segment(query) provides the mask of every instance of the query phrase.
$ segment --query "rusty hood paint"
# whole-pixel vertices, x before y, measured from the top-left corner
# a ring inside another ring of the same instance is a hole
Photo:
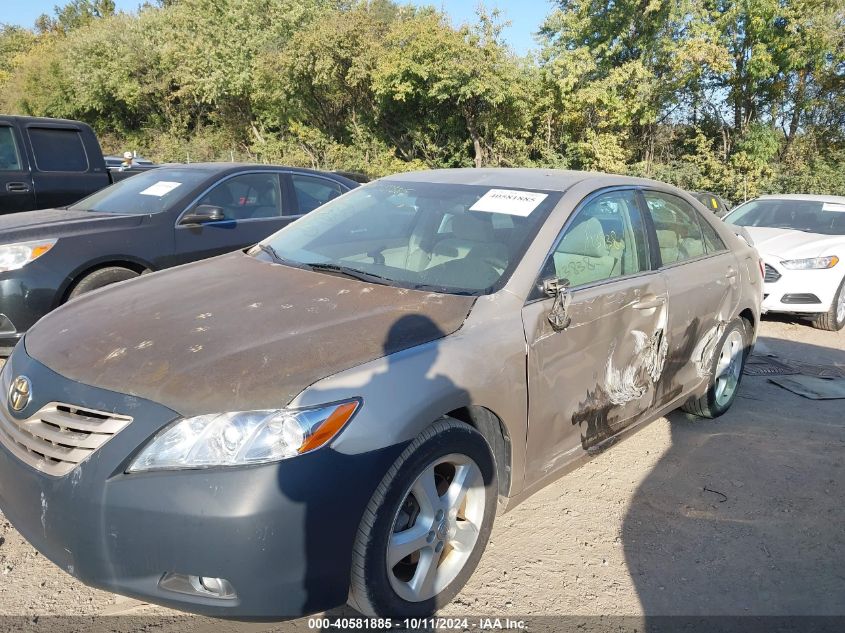
[[[473,305],[474,297],[437,294],[386,286],[259,261],[240,252],[144,277],[83,296],[43,318],[24,338],[28,354],[57,373],[81,383],[152,400],[185,415],[281,407],[316,380],[355,366],[447,335],[459,329]]]

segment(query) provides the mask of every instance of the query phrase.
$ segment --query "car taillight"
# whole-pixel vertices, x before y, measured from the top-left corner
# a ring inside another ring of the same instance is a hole
[[[765,278],[765,272],[764,263],[762,259],[758,259],[758,264],[761,275],[761,277]]]

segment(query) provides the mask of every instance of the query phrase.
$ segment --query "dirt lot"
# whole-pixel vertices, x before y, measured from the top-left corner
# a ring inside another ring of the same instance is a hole
[[[443,614],[548,615],[554,614],[657,615],[715,615],[845,614],[845,400],[810,401],[769,383],[765,377],[746,376],[740,396],[730,413],[715,421],[692,420],[679,413],[659,420],[498,519],[489,548],[471,582]],[[176,616],[174,612],[86,588],[36,553],[0,515],[0,615],[145,615]],[[798,322],[770,319],[764,322],[756,353],[812,363],[845,366],[845,333],[820,332]],[[155,628],[203,631],[245,629],[258,631],[276,628],[266,624],[237,625],[193,618],[189,621],[158,621]],[[303,620],[284,627],[307,630]]]

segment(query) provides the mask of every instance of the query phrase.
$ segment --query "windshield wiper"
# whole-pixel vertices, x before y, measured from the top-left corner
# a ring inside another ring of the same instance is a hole
[[[469,290],[450,289],[443,286],[421,283],[416,283],[412,285],[412,289],[417,290],[425,290],[441,294],[446,294],[462,296],[476,296],[477,293]]]
[[[310,265],[288,259],[280,255],[271,245],[260,243],[257,245],[261,251],[268,254],[275,262],[297,268],[304,269],[311,269]]]
[[[388,285],[392,284],[394,280],[380,275],[359,270],[351,267],[328,263],[313,262],[303,264],[312,270],[332,273],[336,273],[363,281]]]

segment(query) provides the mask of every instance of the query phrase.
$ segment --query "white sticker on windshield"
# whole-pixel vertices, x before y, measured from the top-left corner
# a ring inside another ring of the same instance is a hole
[[[845,212],[845,204],[833,203],[824,203],[822,207],[823,211]]]
[[[469,210],[505,214],[526,217],[548,196],[541,193],[513,190],[491,189],[474,204]]]
[[[139,192],[142,195],[161,197],[169,193],[179,187],[183,183],[168,181],[160,181],[145,189]]]

